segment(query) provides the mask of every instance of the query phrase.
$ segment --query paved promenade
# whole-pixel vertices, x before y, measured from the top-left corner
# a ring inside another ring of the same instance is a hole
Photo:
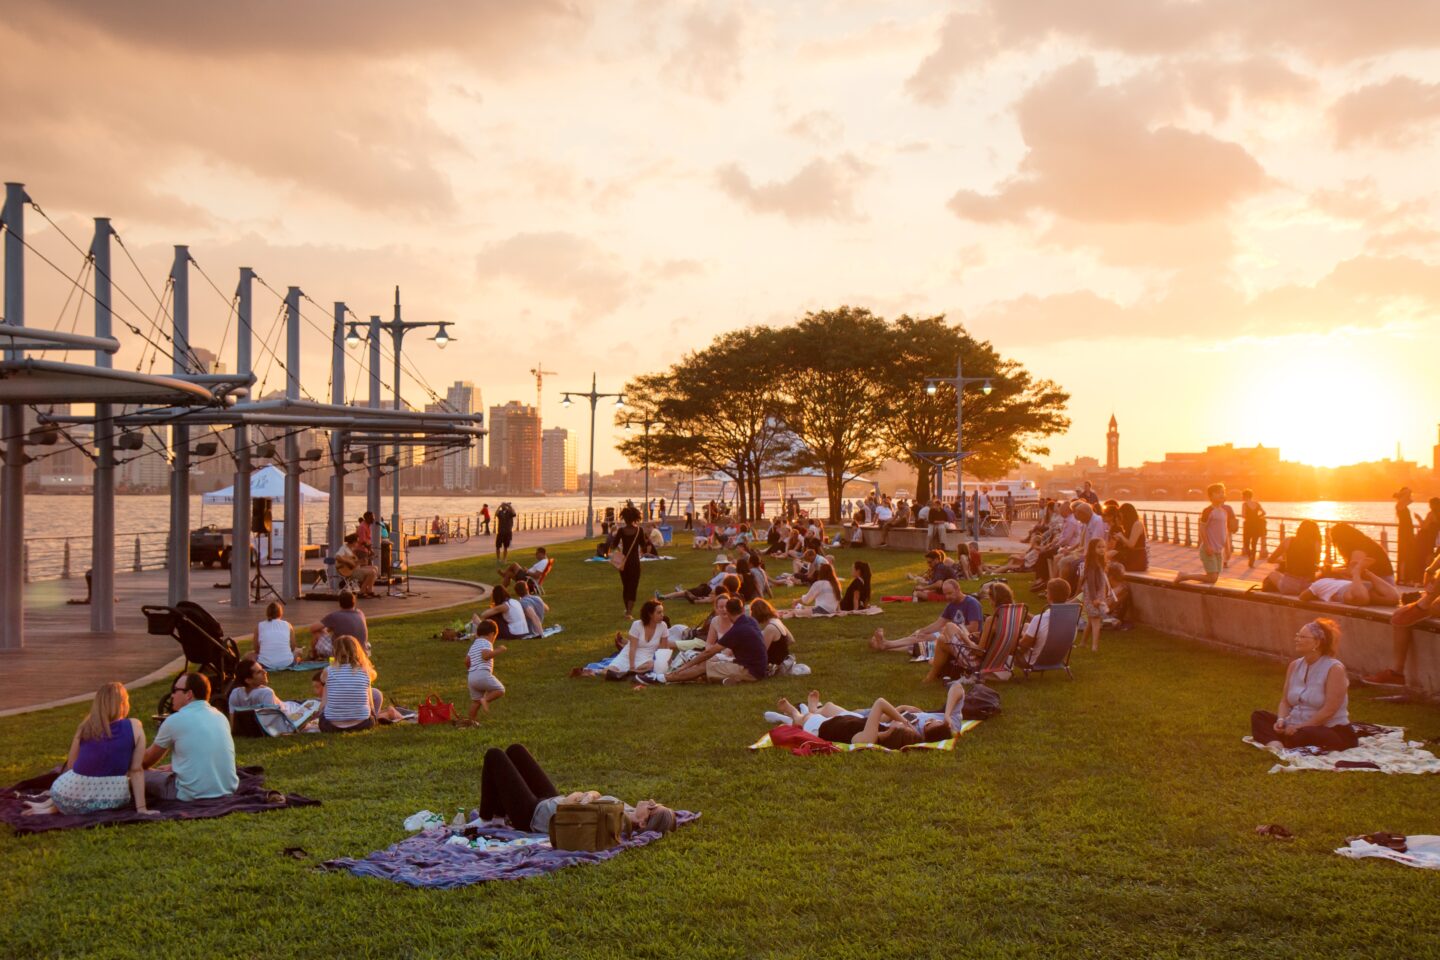
[[[179,646],[172,637],[148,635],[141,605],[166,603],[167,574],[162,570],[117,575],[116,631],[106,635],[89,631],[89,607],[67,602],[85,597],[84,578],[36,582],[26,586],[26,643],[24,649],[0,651],[0,717],[89,698],[100,684],[119,678],[132,688],[179,670]],[[367,600],[361,604],[370,620],[390,618],[479,601],[486,593],[481,585],[414,578],[408,597]],[[191,572],[192,598],[206,608],[243,647],[250,638],[270,599],[241,611],[231,606],[229,590],[213,586],[228,583],[228,571],[195,568]],[[476,537],[466,542],[412,548],[411,567],[465,557],[493,555],[493,539]],[[536,545],[573,540],[583,535],[583,526],[516,532],[512,550],[520,561],[529,557]],[[332,601],[297,601],[287,604],[286,617],[299,628],[313,623],[336,607]],[[278,574],[277,568],[267,568],[267,573]]]

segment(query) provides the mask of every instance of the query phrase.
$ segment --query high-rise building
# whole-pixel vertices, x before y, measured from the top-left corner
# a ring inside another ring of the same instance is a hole
[[[565,428],[557,428],[542,430],[542,487],[546,493],[569,493],[578,489],[574,444]]]
[[[541,490],[541,425],[538,411],[535,407],[511,400],[503,406],[491,406],[487,423],[490,431],[490,475],[495,483],[505,491],[515,493],[529,493]]]
[[[472,446],[458,450],[447,450],[441,455],[441,485],[447,490],[470,492],[476,486],[478,469],[483,463],[483,450],[478,442]],[[470,414],[481,411],[481,391],[469,382],[457,381],[447,389],[444,404],[440,407],[444,412]]]
[[[1107,434],[1107,446],[1106,471],[1113,473],[1119,471],[1119,437],[1118,424],[1115,416],[1113,413],[1109,423],[1109,428]]]

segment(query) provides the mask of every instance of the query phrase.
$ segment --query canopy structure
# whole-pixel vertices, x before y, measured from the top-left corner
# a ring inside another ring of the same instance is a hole
[[[281,504],[285,503],[285,473],[276,466],[270,465],[254,471],[250,477],[249,491],[251,499],[269,499]],[[301,481],[299,485],[301,505],[328,503],[330,495]],[[206,505],[226,505],[234,503],[235,490],[234,485],[202,495],[202,503]]]

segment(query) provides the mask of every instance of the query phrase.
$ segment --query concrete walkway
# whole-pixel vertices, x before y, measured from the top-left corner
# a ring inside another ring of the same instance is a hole
[[[84,579],[42,581],[26,585],[26,644],[21,650],[0,650],[0,717],[87,700],[99,685],[119,678],[133,689],[180,670],[179,645],[172,637],[148,635],[142,604],[166,605],[167,575],[164,569],[117,575],[116,631],[106,635],[89,631],[89,606],[68,603],[85,595]],[[486,594],[482,584],[414,577],[407,597],[382,597],[361,602],[369,620],[393,618],[478,601]],[[239,611],[230,604],[228,571],[194,568],[191,575],[192,599],[204,606],[244,648],[271,597]],[[463,543],[456,542],[412,548],[412,569],[429,563],[494,554],[492,537],[475,537]],[[517,562],[529,563],[536,545],[574,540],[584,535],[583,526],[516,532],[511,553]],[[334,602],[297,600],[287,604],[286,618],[301,629],[336,608]],[[493,569],[482,562],[481,570]]]

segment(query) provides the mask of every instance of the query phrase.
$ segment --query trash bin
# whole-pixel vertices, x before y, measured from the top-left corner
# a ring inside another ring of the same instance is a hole
[[[657,528],[661,534],[663,543],[669,545],[672,541],[672,535],[673,529],[671,525],[667,524],[659,524]]]

